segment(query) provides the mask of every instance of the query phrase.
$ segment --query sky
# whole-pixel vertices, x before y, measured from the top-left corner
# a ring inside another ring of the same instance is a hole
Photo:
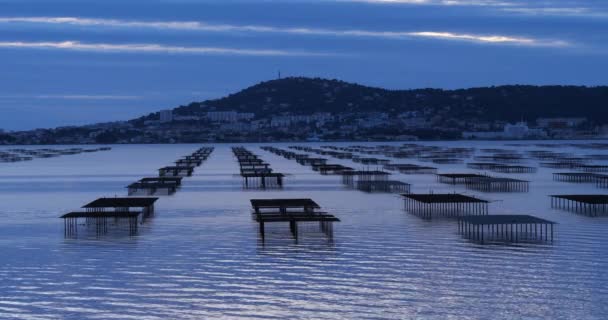
[[[607,85],[608,68],[608,0],[362,0],[255,1],[248,0],[0,0],[0,130],[20,130],[123,120],[196,101],[218,98],[265,80],[276,79],[279,70],[283,76],[324,77],[392,89],[426,88],[430,87],[451,89],[509,84]]]

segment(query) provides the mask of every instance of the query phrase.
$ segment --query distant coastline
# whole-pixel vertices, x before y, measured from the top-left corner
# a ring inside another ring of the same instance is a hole
[[[361,140],[346,140],[324,141],[315,141],[313,142],[304,140],[263,142],[255,141],[237,142],[229,141],[215,142],[211,141],[199,142],[186,142],[166,143],[162,142],[156,143],[87,143],[61,144],[6,144],[0,145],[0,147],[13,147],[24,146],[28,147],[45,146],[100,146],[105,145],[110,146],[147,145],[192,144],[190,145],[233,144],[266,144],[270,145],[274,143],[281,143],[308,144],[312,143],[325,144],[337,143],[341,144],[354,143],[380,143],[384,142],[393,144],[398,143],[448,142],[495,142],[518,143],[528,143],[533,142],[544,143],[572,141],[588,141],[595,142],[608,141],[608,137],[595,137],[597,138],[545,139],[514,139],[509,140],[505,139],[464,139],[442,140],[438,139],[418,140],[385,140],[381,141]]]
[[[608,114],[604,111],[608,103],[608,87],[552,86],[506,86],[450,90],[435,89],[389,90],[333,80],[314,78],[286,78],[263,82],[220,99],[196,102],[146,115],[135,119],[115,122],[22,131],[0,132],[0,145],[47,145],[134,144],[281,142],[391,141],[484,140],[519,140],[550,139],[554,140],[601,139],[608,137]]]

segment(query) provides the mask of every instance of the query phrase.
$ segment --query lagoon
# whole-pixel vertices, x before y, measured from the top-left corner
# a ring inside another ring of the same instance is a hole
[[[530,181],[528,193],[493,193],[470,191],[459,185],[440,184],[432,174],[393,174],[392,179],[410,183],[412,193],[460,192],[490,200],[490,214],[530,214],[556,222],[556,240],[551,244],[481,245],[460,237],[455,219],[424,220],[405,211],[403,200],[396,194],[367,193],[343,187],[339,176],[324,176],[296,163],[260,149],[261,144],[211,144],[216,148],[207,161],[197,168],[192,177],[184,178],[181,189],[172,196],[163,196],[156,204],[156,214],[139,227],[138,235],[111,235],[100,237],[65,238],[59,216],[99,197],[127,196],[127,185],[144,177],[157,175],[157,170],[203,145],[115,145],[111,151],[62,156],[15,163],[0,163],[0,319],[415,319],[512,319],[516,318],[601,319],[608,317],[608,274],[608,217],[589,217],[551,208],[549,194],[607,193],[593,184],[556,182],[551,174],[568,170],[541,167],[531,158],[524,163],[539,167],[535,173],[501,175]],[[257,224],[251,219],[250,198],[301,198],[311,198],[342,221],[334,225],[333,242],[317,232],[304,233],[296,244],[286,228],[267,228],[265,242],[260,241]],[[273,170],[287,174],[283,190],[243,190],[231,146],[243,145],[272,165]],[[418,142],[423,145],[476,148],[506,148],[521,152],[540,148],[534,141],[518,142],[519,147],[503,141],[471,142]],[[570,145],[585,141],[556,142],[559,147],[543,149],[580,155],[608,153],[604,150],[581,149]],[[271,145],[282,149],[292,145],[399,145],[403,143],[279,143]],[[442,172],[478,172],[461,163],[433,164]],[[347,159],[330,158],[332,162],[359,168],[367,167]],[[428,165],[416,159],[391,160]]]

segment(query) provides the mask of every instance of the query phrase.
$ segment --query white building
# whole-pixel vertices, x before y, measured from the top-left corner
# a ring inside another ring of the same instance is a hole
[[[255,113],[239,113],[235,111],[213,111],[211,112],[207,112],[206,116],[210,121],[215,122],[235,122],[241,120],[250,120],[255,117]]]
[[[179,115],[174,115],[173,118],[174,121],[196,121],[200,120],[200,118],[199,116],[191,115],[185,115],[177,116]]]
[[[160,122],[163,123],[172,122],[173,120],[173,115],[172,110],[168,109],[166,110],[161,110],[160,113]]]
[[[528,126],[525,122],[518,122],[514,124],[506,124],[504,127],[504,137],[507,138],[511,138],[518,139],[523,138],[527,136],[530,130]]]
[[[233,122],[237,121],[237,112],[235,111],[214,111],[212,112],[207,112],[207,117],[210,121],[215,122]]]
[[[272,117],[270,125],[273,127],[287,127],[297,123],[307,123],[305,124],[316,123],[318,126],[324,124],[324,123],[333,119],[331,113],[315,113],[311,115],[293,115]]]
[[[608,125],[604,125],[598,128],[598,132],[600,137],[608,138]]]
[[[545,138],[547,135],[545,131],[541,129],[532,129],[528,127],[527,123],[523,122],[518,122],[514,124],[506,124],[502,132],[497,131],[463,132],[463,138],[472,139],[513,139],[536,138]]]
[[[260,129],[261,128],[265,128],[269,126],[269,124],[267,120],[254,120],[250,122],[252,130]]]
[[[579,118],[541,118],[537,119],[537,126],[544,128],[569,128],[576,127],[586,122],[587,118],[581,117]]]

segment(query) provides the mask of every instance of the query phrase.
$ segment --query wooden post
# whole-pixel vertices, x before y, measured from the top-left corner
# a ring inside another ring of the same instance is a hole
[[[259,231],[263,240],[265,237],[265,230],[264,221],[260,220],[259,225]]]

